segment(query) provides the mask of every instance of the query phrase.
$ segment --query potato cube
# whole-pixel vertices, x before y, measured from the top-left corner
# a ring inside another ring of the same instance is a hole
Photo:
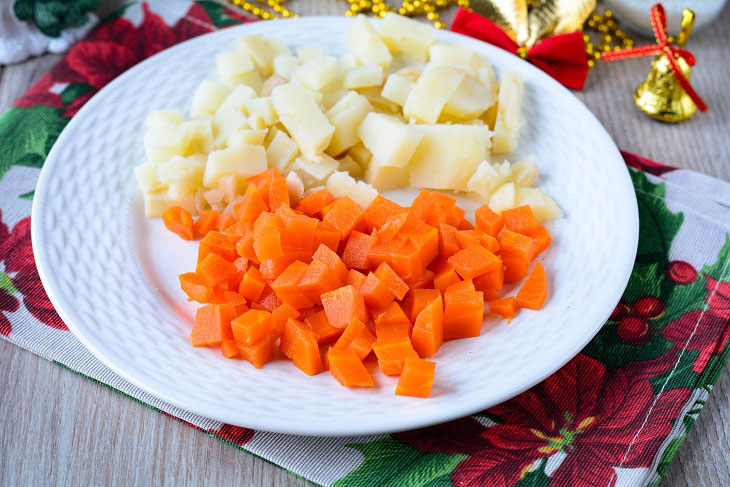
[[[433,45],[429,49],[429,64],[435,66],[450,66],[460,68],[467,71],[470,67],[471,58],[475,55],[473,51],[465,47],[453,44],[438,43]]]
[[[226,84],[222,82],[211,80],[203,80],[194,93],[190,113],[191,117],[200,117],[213,115],[231,92],[231,88]]]
[[[504,184],[491,194],[489,201],[489,207],[494,211],[498,213],[504,210],[516,207],[515,192],[515,185],[510,182]]]
[[[320,105],[322,102],[324,96],[321,92],[314,90],[312,90],[303,86],[302,87],[303,89],[310,98],[315,104]]]
[[[229,106],[218,110],[212,120],[214,137],[214,145],[217,147],[223,147],[230,134],[236,131],[249,128],[248,117],[238,109],[232,106]]]
[[[286,54],[276,56],[273,61],[273,69],[275,74],[289,80],[294,72],[299,66],[299,61],[295,56]]]
[[[333,106],[352,90],[340,89],[324,92],[322,99],[320,103],[325,109],[329,110]]]
[[[376,86],[380,86],[383,82],[383,70],[381,66],[370,64],[359,66],[345,72],[342,82],[344,87],[350,89],[371,87]]]
[[[356,89],[360,94],[366,97],[371,104],[372,105],[381,111],[388,112],[400,117],[402,117],[400,106],[392,101],[385,98],[381,95],[381,86],[373,86],[371,87]]]
[[[534,188],[517,187],[515,190],[515,197],[514,206],[530,205],[537,222],[543,222],[563,217],[563,213],[555,201],[546,193],[540,189]]]
[[[247,122],[250,127],[255,130],[264,130],[268,127],[263,117],[260,113],[255,112],[248,116]]]
[[[326,113],[328,120],[335,128],[335,130],[330,143],[326,150],[328,154],[334,156],[338,155],[359,142],[358,129],[368,113],[374,110],[373,108],[365,97],[353,91],[350,91],[329,109]]]
[[[276,39],[267,39],[260,35],[250,35],[238,39],[237,43],[239,50],[246,52],[257,68],[262,75],[267,77],[271,75],[273,71],[273,60],[278,55],[291,53],[284,43]]]
[[[281,122],[299,146],[300,150],[305,157],[312,159],[323,152],[330,142],[334,132],[334,128],[319,107],[307,94],[304,88],[294,82],[276,87],[272,94],[272,100]]]
[[[296,172],[289,172],[285,178],[290,198],[290,202],[292,206],[299,202],[302,198],[304,193],[304,185],[301,179]]]
[[[488,108],[496,102],[496,97],[494,93],[477,81],[468,76],[465,76],[444,107],[444,113],[450,115],[463,119],[472,119],[478,117]]]
[[[198,215],[194,195],[190,195],[180,198],[174,198],[165,193],[148,193],[143,196],[144,204],[145,216],[149,218],[159,218],[168,209],[175,206],[179,206],[188,211],[194,215]]]
[[[364,171],[360,165],[349,155],[346,155],[338,160],[338,167],[337,171],[346,172],[354,178],[358,178],[362,176]]]
[[[385,70],[389,68],[392,60],[392,56],[386,45],[364,15],[358,14],[346,34],[346,40],[350,50],[355,54],[360,64],[373,64],[378,65]]]
[[[511,170],[509,163],[495,164],[490,164],[487,160],[483,160],[479,165],[474,173],[468,181],[466,189],[471,192],[477,194],[486,199],[499,187],[510,180]]]
[[[250,115],[256,113],[260,114],[266,126],[271,126],[278,122],[278,115],[274,109],[272,101],[270,97],[260,97],[247,100],[245,104],[247,113]]]
[[[466,190],[467,184],[480,162],[487,159],[491,133],[486,126],[466,125],[434,124],[432,125],[418,125],[412,126],[422,133],[423,137],[411,159],[409,169],[409,178],[411,186],[419,188],[448,189],[462,191]]]
[[[206,154],[213,149],[214,142],[212,118],[200,118],[202,119],[191,120],[184,122],[178,127],[182,134],[183,151],[180,155],[186,156],[198,153]]]
[[[339,64],[337,58],[330,56],[322,56],[320,57],[312,58],[300,65],[293,75],[293,79],[309,89],[317,91],[321,90],[336,79],[339,75]]]
[[[213,151],[209,154],[207,164],[204,173],[203,183],[207,188],[212,188],[216,187],[218,182],[221,177],[232,174],[238,175],[242,178],[250,177],[264,171],[268,168],[266,160],[266,153],[263,146],[250,144],[244,144],[238,147]]]
[[[140,189],[143,193],[151,193],[160,191],[166,189],[166,184],[158,178],[157,171],[157,165],[152,162],[146,162],[139,165],[134,168],[134,174]]]
[[[152,129],[147,130],[144,136],[144,145],[146,157],[150,162],[163,162],[176,155],[185,155],[186,151],[186,144],[183,131],[179,126],[169,125],[160,125]]]
[[[269,167],[276,167],[282,174],[300,151],[297,145],[284,131],[277,131],[275,135],[266,148],[266,154]]]
[[[198,154],[188,157],[175,156],[168,161],[160,164],[157,168],[157,175],[160,181],[163,181],[168,187],[168,195],[174,198],[181,198],[187,195],[195,193],[198,188],[202,186],[203,178],[203,174],[206,164],[206,155]]]
[[[344,72],[345,71],[352,69],[356,67],[360,64],[357,57],[354,53],[350,52],[339,58],[339,62],[340,70]]]
[[[512,173],[510,179],[516,186],[525,187],[529,187],[534,186],[538,177],[538,167],[535,159],[533,156],[529,156],[511,165],[511,171]]]
[[[376,198],[378,194],[377,190],[370,185],[362,181],[357,181],[347,173],[338,171],[332,173],[327,180],[326,187],[335,197],[339,197],[348,196],[359,205],[364,208],[368,207],[372,201]]]
[[[241,84],[235,87],[225,99],[216,111],[216,114],[221,111],[229,108],[230,107],[245,113],[246,101],[257,96],[255,91],[251,87]]]
[[[357,134],[373,156],[381,165],[395,167],[403,167],[408,164],[422,139],[424,134],[415,127],[403,123],[395,117],[379,113],[371,112],[365,118],[358,130]]]
[[[387,12],[379,26],[378,32],[385,42],[390,50],[393,54],[401,53],[406,56],[413,58],[420,61],[426,61],[429,48],[436,42],[438,35],[436,29],[428,25],[392,12]]]
[[[329,175],[333,173],[338,168],[338,162],[326,154],[321,154],[310,160],[298,156],[291,165],[290,170],[296,171],[303,182],[306,189],[315,186],[323,184],[327,179]]]
[[[149,113],[145,120],[145,126],[149,129],[154,129],[163,126],[175,126],[185,121],[185,118],[182,112],[178,110],[157,110]]]
[[[506,72],[502,78],[500,85],[498,99],[498,107],[497,116],[494,129],[494,135],[492,141],[492,152],[496,154],[510,152],[516,148],[519,140],[519,134],[522,123],[521,109],[524,86],[521,74],[514,72]]]
[[[263,145],[268,130],[243,129],[232,132],[228,137],[226,145],[230,148],[238,148],[245,144]]]
[[[326,55],[323,50],[319,48],[309,47],[297,47],[297,57],[300,64],[302,64],[312,59],[318,57],[322,57]]]
[[[289,80],[278,75],[275,74],[265,80],[262,86],[260,93],[260,97],[269,97],[273,91],[273,89],[280,85],[285,84],[289,82]]]
[[[363,178],[368,183],[381,192],[385,192],[400,188],[409,186],[409,171],[407,166],[398,168],[398,167],[385,166],[375,159],[371,159]]]
[[[432,124],[437,121],[447,103],[459,86],[467,74],[464,70],[448,66],[429,66],[410,90],[402,111],[407,118],[414,118],[423,123]]]
[[[246,51],[240,50],[234,51],[226,51],[219,53],[216,57],[216,63],[220,77],[225,81],[230,82],[239,83],[241,78],[246,78],[249,73],[256,70],[256,66]]]
[[[362,142],[358,142],[357,144],[350,148],[346,153],[353,158],[363,169],[366,169],[373,154],[367,149]]]
[[[389,75],[382,89],[381,94],[383,97],[401,106],[405,105],[406,100],[410,91],[412,88],[414,83],[404,76],[394,73]]]

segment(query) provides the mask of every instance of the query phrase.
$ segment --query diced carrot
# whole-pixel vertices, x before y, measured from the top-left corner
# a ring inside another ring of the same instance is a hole
[[[415,321],[418,315],[427,305],[441,296],[441,293],[439,289],[412,289],[408,294],[404,306],[404,311],[411,322]]]
[[[542,264],[538,262],[518,292],[515,299],[515,305],[520,308],[525,308],[535,310],[540,310],[547,296],[548,286],[546,273]]]
[[[521,258],[508,254],[501,255],[504,267],[504,275],[503,282],[508,283],[515,282],[520,280],[527,276],[529,263]]]
[[[273,343],[267,336],[258,341],[249,345],[241,343],[235,343],[238,349],[239,355],[256,368],[260,368],[269,361],[270,361],[273,355],[274,347]]]
[[[305,322],[316,334],[318,338],[318,345],[320,346],[332,344],[340,337],[343,332],[343,329],[331,326],[328,321],[324,311],[319,311],[305,318]]]
[[[366,310],[363,297],[352,285],[347,285],[322,295],[322,303],[329,322],[333,327],[342,328],[348,325],[355,318],[365,323],[368,319],[367,310]]]
[[[415,321],[412,331],[411,338],[414,348],[420,357],[428,357],[434,355],[442,345],[443,341],[443,301],[440,295],[425,307],[418,315]]]
[[[507,254],[512,255],[526,262],[530,262],[533,258],[535,254],[535,243],[530,237],[508,230],[504,230],[500,237],[500,246],[502,254]]]
[[[314,259],[308,267],[296,286],[305,297],[314,303],[321,304],[321,295],[344,285],[344,282],[340,280],[335,270],[318,259]]]
[[[249,184],[244,195],[242,200],[234,205],[233,209],[239,221],[243,223],[254,222],[262,212],[268,211],[268,207],[259,190],[256,186]]]
[[[372,242],[367,255],[366,266],[377,268],[377,266],[384,262],[388,262],[398,274],[402,276],[402,269],[396,269],[394,266],[394,256],[399,253],[406,243],[405,238],[399,236],[389,241],[383,242]]]
[[[459,244],[459,250],[467,247],[474,244],[481,244],[481,237],[484,233],[482,231],[474,229],[475,230],[458,230],[456,234],[456,238]]]
[[[296,286],[308,269],[308,265],[300,261],[293,261],[270,285],[272,289],[280,300],[289,304],[297,309],[311,307],[314,303]]]
[[[234,317],[235,309],[233,305],[219,304],[209,304],[197,309],[194,325],[189,338],[191,345],[196,347],[220,345],[223,340],[232,340],[231,321]]]
[[[456,227],[460,227],[464,221],[465,210],[457,206],[453,206],[449,212],[446,218],[446,223],[452,226]]]
[[[500,298],[499,291],[496,289],[489,288],[487,289],[481,290],[481,291],[483,295],[483,299],[485,302],[492,301],[496,300]]]
[[[382,226],[377,232],[378,239],[382,241],[387,241],[393,239],[400,232],[409,216],[409,214],[404,212],[393,215],[387,218],[386,222]]]
[[[402,300],[410,288],[387,263],[383,261],[377,268],[374,273],[393,293],[398,300]]]
[[[197,263],[200,263],[208,254],[213,253],[218,255],[228,261],[233,261],[238,255],[236,251],[236,245],[230,241],[228,239],[225,235],[219,232],[211,230],[207,232],[200,242],[199,246]]]
[[[407,236],[408,241],[413,244],[417,251],[421,266],[425,268],[439,254],[439,243],[438,230],[433,226],[425,224],[420,224],[410,232]]]
[[[271,168],[248,179],[249,186],[254,186],[258,188],[262,197],[272,212],[277,209],[283,204],[289,207],[289,198],[288,189],[286,185],[286,181],[281,175],[277,168]]]
[[[353,319],[347,326],[332,347],[332,349],[341,350],[345,349],[354,351],[362,361],[370,352],[373,344],[376,340],[376,338],[367,326],[357,319]]]
[[[336,200],[331,203],[323,207],[318,213],[320,218],[325,218],[327,214],[335,204]]]
[[[439,251],[441,256],[445,257],[449,257],[457,252],[462,248],[457,237],[458,232],[456,228],[447,224],[441,224],[439,227]]]
[[[514,232],[526,235],[536,230],[538,226],[538,223],[529,205],[525,205],[501,211],[504,219],[505,227]]]
[[[368,258],[371,249],[377,242],[377,237],[371,236],[357,231],[353,231],[348,238],[342,253],[342,261],[348,268],[363,269],[368,269],[372,266]]]
[[[376,341],[372,347],[378,359],[378,363],[381,370],[385,375],[399,375],[402,371],[406,359],[410,357],[413,358],[418,358],[418,354],[414,349],[410,339],[407,336],[396,340],[384,341]]]
[[[444,300],[447,292],[454,296],[462,293],[475,292],[476,290],[473,280],[470,279],[466,280],[460,281],[449,286],[444,290]]]
[[[504,280],[505,273],[503,267],[501,266],[494,270],[476,277],[472,280],[477,291],[483,291],[487,289],[492,289],[497,290],[502,289]]]
[[[481,233],[480,244],[485,248],[491,252],[497,253],[500,249],[499,241],[494,237],[490,235],[485,233]]]
[[[375,313],[374,320],[377,339],[380,341],[387,341],[394,340],[406,337],[410,339],[412,324],[399,304],[392,301],[389,305]]]
[[[225,229],[224,234],[229,241],[235,244],[237,242],[245,235],[253,230],[253,222],[244,222],[238,221]]]
[[[455,227],[459,230],[470,230],[475,229],[475,226],[471,222],[466,219],[464,219]]]
[[[403,369],[398,382],[395,393],[396,395],[426,398],[430,396],[435,373],[436,363],[416,358],[410,357],[405,359]]]
[[[296,319],[299,315],[300,312],[287,303],[282,303],[271,312],[271,318],[275,335],[278,336],[283,333],[286,322],[290,319]],[[272,291],[272,295],[275,296]]]
[[[448,262],[463,279],[471,279],[485,273],[493,271],[503,264],[498,257],[480,245],[473,244],[468,247],[460,251],[448,258]]]
[[[295,208],[301,211],[306,215],[312,217],[316,216],[321,209],[335,201],[335,199],[328,189],[322,189],[301,199]]]
[[[387,199],[380,195],[378,195],[370,204],[363,214],[363,220],[371,232],[374,229],[379,229],[384,225],[388,218],[394,215],[407,212],[406,209]]]
[[[487,204],[485,204],[479,208],[475,212],[476,229],[477,229],[490,235],[496,237],[504,225],[504,220],[501,215],[491,210]]]
[[[254,236],[253,247],[258,261],[271,260],[281,257],[284,253],[281,236],[281,229],[283,225],[279,216],[272,213],[264,212],[256,220],[254,226]]]
[[[186,210],[178,206],[173,206],[162,213],[162,219],[164,224],[167,229],[176,234],[185,240],[193,240],[194,236],[194,225],[192,215]]]
[[[487,302],[491,313],[497,314],[501,316],[502,318],[510,320],[515,316],[517,309],[514,296],[511,296]]]
[[[305,324],[293,319],[288,319],[281,339],[280,350],[295,363],[293,364],[308,375],[315,375],[323,371],[324,369],[317,344],[317,335]]]
[[[217,219],[216,226],[217,231],[225,231],[229,227],[237,222],[236,218],[233,214],[227,213],[222,213],[224,214],[219,214]]]
[[[252,301],[256,301],[260,298],[261,294],[266,286],[266,282],[263,278],[258,268],[251,267],[244,276],[239,285],[239,294]]]
[[[235,260],[234,258],[233,263],[236,267],[239,273],[241,273],[245,274],[249,267],[249,261],[247,258],[238,256]]]
[[[250,344],[258,341],[269,334],[274,328],[274,324],[271,318],[270,312],[251,309],[231,321],[231,327],[234,340],[239,343]]]
[[[353,351],[347,350],[336,350],[330,349],[328,353],[329,369],[332,376],[342,385],[348,387],[374,387],[373,379],[361,360]]]
[[[314,260],[318,260],[324,263],[334,271],[339,281],[343,282],[347,281],[348,269],[336,252],[329,247],[323,244],[321,244],[316,250],[312,258]]]
[[[244,298],[239,294],[235,292],[230,291],[226,291],[221,294],[220,302],[215,304],[229,304],[233,306],[234,311],[233,316],[239,316],[244,313],[249,309]]]
[[[422,189],[411,204],[408,212],[424,222],[426,222],[436,209],[438,202],[432,193],[424,189]]]
[[[434,275],[433,282],[436,289],[442,292],[451,285],[461,280],[454,267],[446,261],[447,262],[442,261],[433,266]]]
[[[233,358],[237,356],[239,352],[238,348],[236,345],[235,341],[231,340],[223,340],[220,346],[221,351],[222,355],[226,358]]]
[[[235,245],[235,250],[237,255],[244,257],[248,259],[254,263],[259,264],[260,262],[256,255],[255,250],[253,246],[254,239],[253,230],[251,232],[245,235],[238,240]]]
[[[304,215],[291,215],[281,214],[280,216],[283,226],[281,230],[281,243],[283,251],[295,259],[308,262],[311,258],[316,248],[314,245],[319,223],[317,219],[308,217]],[[283,206],[279,208],[289,208]]]
[[[359,290],[362,295],[366,305],[373,308],[382,308],[395,299],[395,295],[385,282],[378,278],[376,274],[370,272]]]
[[[219,216],[218,212],[214,210],[205,210],[200,213],[197,220],[194,225],[195,234],[202,237],[206,235],[209,231],[217,229],[218,216]]]
[[[347,276],[346,283],[348,285],[352,285],[356,290],[360,291],[364,283],[367,278],[367,276],[360,272],[354,269],[350,269]]]
[[[533,259],[538,255],[548,248],[551,244],[551,236],[549,232],[546,227],[542,225],[538,225],[536,229],[530,232],[525,234],[530,237],[533,241],[535,245],[535,250]]]
[[[294,261],[288,256],[281,256],[280,258],[262,261],[259,265],[259,269],[261,272],[263,278],[268,281],[273,281]]]
[[[484,304],[483,293],[478,291],[470,290],[462,284],[470,281],[464,281],[448,288],[444,294],[444,305],[443,328],[444,339],[448,339],[467,338],[479,336],[481,332],[482,323],[484,318]]]
[[[197,265],[195,273],[198,275],[210,286],[218,285],[227,281],[238,273],[238,270],[234,264],[211,252]]]
[[[196,301],[200,303],[208,303],[213,296],[213,292],[211,288],[201,277],[194,273],[190,272],[179,275],[179,279],[182,290],[188,295],[188,301]]]
[[[454,208],[458,208],[456,205],[456,199],[441,193],[434,191],[432,194],[435,201],[436,201],[438,210],[436,211],[434,216],[426,220],[426,223],[437,227],[442,223],[453,225],[457,225],[461,220],[463,218],[464,210],[454,212]],[[449,223],[450,220],[455,223]]]
[[[334,251],[337,251],[340,241],[340,232],[330,224],[322,222],[319,225],[315,234],[315,241],[314,243],[315,247],[319,247],[320,245],[324,245]]]
[[[364,211],[358,204],[348,197],[344,196],[336,201],[331,209],[327,213],[323,220],[331,225],[339,231],[342,239],[347,238],[352,231],[362,219]]]

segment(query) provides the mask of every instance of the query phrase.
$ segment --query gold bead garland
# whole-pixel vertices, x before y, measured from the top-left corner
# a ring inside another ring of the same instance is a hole
[[[601,13],[594,11],[583,25],[583,38],[589,67],[593,67],[596,61],[600,60],[603,52],[616,51],[633,47],[634,42],[618,25],[611,10],[606,9]],[[599,41],[594,44],[590,33],[597,34]]]

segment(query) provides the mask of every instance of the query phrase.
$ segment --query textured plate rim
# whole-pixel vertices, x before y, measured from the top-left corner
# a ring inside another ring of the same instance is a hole
[[[623,293],[632,271],[638,246],[638,233],[639,229],[638,206],[629,173],[627,168],[622,178],[632,197],[628,204],[631,208],[631,213],[624,216],[627,222],[627,238],[632,242],[630,256],[623,264],[622,276],[611,300],[606,300],[600,319],[577,340],[570,352],[555,359],[544,367],[542,373],[531,376],[509,392],[478,404],[468,403],[459,407],[455,406],[438,413],[430,414],[426,419],[416,416],[411,419],[394,422],[383,421],[374,426],[361,422],[353,422],[354,426],[346,429],[336,426],[329,429],[314,431],[305,424],[290,425],[283,427],[275,422],[261,421],[251,417],[232,423],[249,428],[276,433],[316,436],[347,436],[399,432],[434,425],[470,415],[511,399],[546,379],[577,355],[601,329]],[[125,371],[124,365],[114,362],[85,337],[82,330],[75,326],[73,310],[65,306],[55,293],[56,283],[47,264],[46,250],[40,240],[42,236],[36,219],[31,218],[31,240],[34,256],[41,281],[56,311],[72,333],[95,357],[120,376],[145,392],[176,407],[201,416],[226,423],[231,423],[231,416],[217,413],[203,407],[192,407],[179,399],[157,391],[154,386],[148,384]],[[112,89],[137,73],[145,64],[156,62],[157,58],[175,50],[182,50],[204,37],[223,35],[233,30],[243,33],[254,23],[237,25],[189,39],[162,51],[139,63],[117,77],[95,94],[68,123],[48,154],[37,183],[32,208],[32,216],[42,212],[39,206],[52,173],[48,168],[53,167],[57,160],[55,154],[64,143],[71,130],[102,98],[99,94]],[[577,108],[594,121],[597,129],[593,136],[603,138],[613,150],[616,163],[624,164],[620,153],[613,140],[601,123],[589,109],[571,92],[548,75],[525,61],[521,60],[523,69],[537,77],[536,84],[539,88],[549,85],[573,99]],[[297,19],[277,19],[266,23],[299,23],[340,22],[345,26],[349,19],[328,16],[311,16]],[[484,42],[480,47],[500,57],[505,52]],[[469,43],[476,40],[447,30],[444,35],[465,40]]]

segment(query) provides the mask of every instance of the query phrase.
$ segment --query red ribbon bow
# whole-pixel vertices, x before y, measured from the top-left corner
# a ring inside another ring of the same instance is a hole
[[[484,17],[464,9],[458,9],[450,30],[489,43],[525,59],[551,76],[568,88],[579,90],[583,88],[588,71],[588,67],[582,35],[580,31],[548,37],[531,48],[522,48],[516,43],[499,27]]]
[[[667,23],[665,10],[661,4],[657,4],[652,7],[650,14],[651,25],[657,42],[655,45],[645,46],[605,53],[601,58],[605,61],[613,61],[638,58],[648,56],[665,55],[669,62],[670,67],[679,84],[690,97],[701,112],[705,112],[708,107],[699,95],[694,90],[678,65],[677,58],[681,57],[691,66],[695,66],[695,57],[688,51],[674,47],[669,41],[667,30]]]

